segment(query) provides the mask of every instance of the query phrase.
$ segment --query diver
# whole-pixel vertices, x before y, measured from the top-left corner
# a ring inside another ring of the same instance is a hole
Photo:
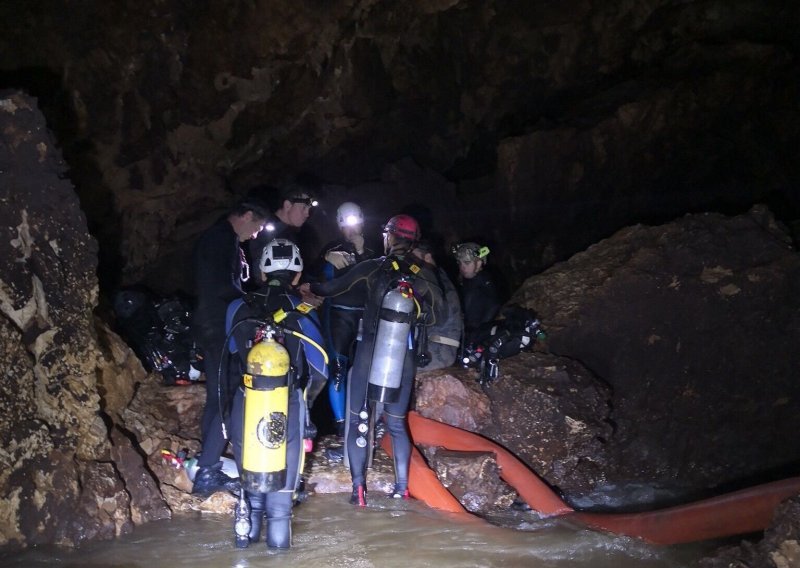
[[[433,325],[442,298],[434,273],[410,254],[414,244],[420,237],[419,225],[415,219],[407,215],[396,215],[387,222],[383,229],[384,251],[386,256],[365,261],[355,266],[342,277],[323,283],[306,283],[301,286],[301,292],[334,299],[353,290],[359,290],[367,299],[348,385],[349,412],[346,445],[353,488],[350,502],[363,508],[367,504],[366,471],[371,447],[366,438],[370,418],[374,422],[377,404],[382,404],[384,421],[391,439],[394,463],[395,484],[390,496],[394,498],[409,499],[408,476],[411,448],[406,419],[417,365],[417,340],[420,324]]]
[[[366,297],[358,290],[351,290],[325,302],[323,306],[323,321],[327,348],[332,360],[328,395],[336,425],[336,432],[339,437],[344,436],[346,412],[346,381],[359,324],[363,314]],[[358,263],[375,257],[375,252],[366,246],[363,234],[364,220],[363,212],[357,204],[350,202],[343,202],[337,209],[336,219],[342,238],[325,247],[323,255],[322,281],[328,281],[340,277]]]
[[[315,430],[309,418],[309,409],[327,382],[327,360],[316,314],[292,292],[301,275],[303,264],[298,247],[287,239],[274,239],[265,246],[259,262],[261,286],[255,291],[229,305],[227,316],[231,352],[236,353],[245,371],[243,383],[235,394],[230,421],[232,442],[240,472],[242,493],[237,513],[248,518],[237,518],[237,546],[242,547],[259,540],[263,522],[266,518],[266,545],[271,548],[289,548],[291,544],[291,515],[295,492],[299,486],[304,460],[304,440],[314,438]]]
[[[485,246],[481,246],[473,242],[467,242],[453,246],[452,251],[458,263],[459,271],[459,289],[464,320],[464,340],[461,347],[465,348],[475,343],[481,327],[493,321],[499,312],[501,304],[497,287],[489,271],[485,270],[490,250]]]

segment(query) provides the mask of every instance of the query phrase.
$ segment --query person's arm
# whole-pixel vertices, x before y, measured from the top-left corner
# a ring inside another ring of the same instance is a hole
[[[227,301],[231,301],[242,294],[239,268],[241,268],[238,246],[238,240],[235,234],[228,235],[223,232],[214,231],[201,239],[195,252],[195,273],[198,296],[209,298],[214,297]]]
[[[359,263],[376,257],[375,251],[365,246],[362,252],[355,251],[355,255],[356,263]]]
[[[317,319],[310,315],[300,315],[292,312],[288,321],[288,326],[302,334],[305,338],[300,338],[289,333],[286,338],[286,345],[290,352],[293,363],[300,373],[304,374],[307,405],[310,409],[318,395],[323,391],[328,379],[328,368],[325,362],[324,342]]]
[[[310,283],[302,286],[308,286],[308,291],[317,296],[326,297],[335,297],[351,290],[355,287],[360,286],[368,287],[368,282],[369,278],[375,271],[380,269],[380,262],[364,262],[356,265],[344,275],[338,278],[325,282],[320,282]]]

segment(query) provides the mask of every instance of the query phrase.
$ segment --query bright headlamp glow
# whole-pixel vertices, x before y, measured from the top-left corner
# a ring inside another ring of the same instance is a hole
[[[319,205],[319,201],[311,197],[292,197],[288,199],[291,203],[296,204],[302,204],[306,205],[310,207],[315,207]]]
[[[348,215],[344,218],[344,226],[352,227],[357,225],[361,222],[359,217],[355,215],[352,214]]]

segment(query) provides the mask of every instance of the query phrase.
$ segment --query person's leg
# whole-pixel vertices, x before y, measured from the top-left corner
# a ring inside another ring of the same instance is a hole
[[[214,418],[219,412],[219,368],[221,352],[224,342],[224,334],[204,327],[195,331],[195,340],[202,350],[204,358],[204,372],[206,380],[206,400],[201,421],[201,438],[205,438],[208,432],[211,431]]]
[[[267,521],[266,542],[267,547],[285,549],[290,548],[291,544],[291,524],[293,500],[291,491],[280,491],[267,493],[266,506],[266,517]]]
[[[228,441],[223,435],[222,418],[220,407],[220,379],[219,366],[221,358],[221,352],[225,337],[214,331],[204,327],[196,336],[198,342],[205,354],[206,391],[207,397],[201,421],[201,452],[198,458],[198,469],[195,476],[192,494],[208,495],[221,490],[234,491],[238,489],[238,480],[230,478],[223,472],[220,459]]]
[[[384,417],[388,433],[391,437],[395,476],[395,486],[392,496],[398,498],[408,498],[408,476],[411,452],[411,443],[407,425],[407,414],[414,381],[415,371],[413,360],[407,357],[405,362],[399,400],[394,403],[387,403],[384,407]]]
[[[347,450],[353,488],[353,495],[350,501],[360,506],[366,506],[366,471],[367,449],[366,444],[359,444],[360,433],[358,427],[361,420],[359,416],[364,406],[366,395],[369,364],[367,353],[357,353],[349,379],[350,399],[347,444]]]
[[[247,496],[250,504],[250,524],[249,541],[252,543],[259,541],[263,522],[265,516],[266,498],[267,494],[258,492],[247,492]]]
[[[337,434],[341,436],[344,434],[344,423],[347,417],[346,406],[346,382],[351,359],[350,352],[357,333],[358,323],[361,316],[361,311],[351,311],[332,307],[330,310],[328,330],[329,336],[329,344],[332,350],[331,376],[328,385],[329,400],[337,425]]]

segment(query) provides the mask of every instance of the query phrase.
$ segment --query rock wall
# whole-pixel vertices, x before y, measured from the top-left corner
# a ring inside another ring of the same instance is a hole
[[[128,381],[133,372],[143,373],[139,363],[115,359],[112,350],[122,353],[126,349],[117,336],[95,323],[93,312],[98,303],[97,244],[90,236],[73,187],[66,175],[67,169],[33,98],[17,92],[0,93],[0,223],[3,233],[0,239],[0,332],[0,366],[4,371],[0,399],[0,545],[21,546],[43,543],[73,544],[89,538],[108,538],[130,530],[133,522],[165,517],[170,513],[160,498],[152,499],[155,482],[129,439],[110,423],[99,384]],[[104,345],[98,339],[99,333],[105,334]]]
[[[770,0],[556,2],[447,0],[443,2],[226,0],[196,11],[180,0],[107,2],[92,0],[75,9],[69,2],[5,3],[0,7],[0,85],[24,86],[38,94],[63,147],[94,234],[100,239],[103,283],[148,281],[166,287],[186,286],[184,267],[192,240],[236,194],[256,183],[278,184],[292,178],[347,188],[348,198],[370,200],[374,190],[385,195],[367,210],[380,222],[410,203],[428,207],[432,226],[449,241],[478,236],[490,243],[514,284],[629,224],[715,208],[744,211],[755,202],[773,200],[788,215],[800,216],[797,192],[800,77],[796,38],[800,9],[796,4]],[[401,165],[410,162],[437,182],[417,187],[420,177]],[[328,218],[338,203],[324,202]]]

